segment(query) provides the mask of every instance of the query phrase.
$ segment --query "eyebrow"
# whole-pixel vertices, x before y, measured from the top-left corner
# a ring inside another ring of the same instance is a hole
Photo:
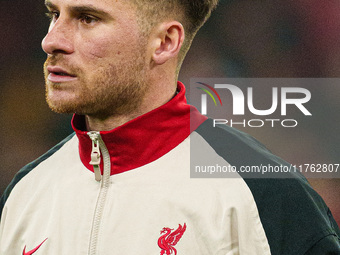
[[[93,6],[91,5],[81,5],[79,6],[70,6],[69,8],[72,13],[88,13],[92,14],[99,15],[102,17],[112,18],[110,14],[104,10]],[[54,9],[58,9],[57,5],[56,5],[51,2],[47,0],[46,2],[45,0],[45,5],[47,8]]]

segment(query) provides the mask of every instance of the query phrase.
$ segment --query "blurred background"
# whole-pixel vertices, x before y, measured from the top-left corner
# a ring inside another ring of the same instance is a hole
[[[261,78],[340,78],[340,2],[332,0],[222,0],[220,4],[206,25],[201,29],[184,63],[179,79],[186,84],[190,84],[190,78],[204,77]],[[0,87],[1,151],[0,192],[1,194],[19,169],[42,154],[72,132],[70,121],[71,116],[55,114],[49,110],[44,98],[44,84],[42,66],[46,56],[39,45],[48,28],[43,1],[0,0]],[[245,131],[253,135],[277,155],[293,164],[314,162],[319,163],[340,163],[340,85],[324,89],[320,86],[319,93],[313,93],[313,108],[317,119],[313,125],[304,126],[296,132],[288,132],[284,129],[249,129]],[[336,220],[340,225],[340,179],[309,179],[310,183],[321,195],[331,209]]]

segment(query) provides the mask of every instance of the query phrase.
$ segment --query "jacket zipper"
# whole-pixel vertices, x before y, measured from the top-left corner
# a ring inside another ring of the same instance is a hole
[[[100,167],[101,157],[101,153],[99,147],[99,138],[98,140],[99,133],[97,132],[89,132],[88,134],[92,142],[91,161],[88,163],[93,166],[94,171],[95,175],[95,180],[99,182],[100,180],[101,182],[101,174]]]
[[[89,255],[93,255],[97,254],[98,238],[99,233],[100,229],[101,221],[108,189],[109,185],[111,168],[110,156],[107,148],[101,137],[99,132],[94,132],[92,131],[87,133],[92,141],[92,145],[91,160],[90,164],[93,165],[95,174],[95,180],[100,182],[100,190],[95,210],[93,221],[91,234],[90,239],[89,251]],[[103,172],[103,176],[101,176],[100,165],[100,158],[101,154],[103,158],[103,164],[104,168]]]

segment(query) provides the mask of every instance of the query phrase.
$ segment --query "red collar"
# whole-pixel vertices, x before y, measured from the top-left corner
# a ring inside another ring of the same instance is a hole
[[[158,159],[173,149],[188,137],[191,132],[208,118],[200,114],[196,108],[187,104],[185,93],[185,86],[180,82],[178,82],[178,94],[171,100],[167,103],[110,131],[104,131],[100,132],[102,138],[110,154],[111,160],[111,175],[120,173],[137,168]],[[79,140],[79,150],[81,161],[89,170],[93,171],[93,167],[89,163],[91,159],[91,155],[92,143],[86,131],[81,131],[85,124],[85,120],[84,116],[75,114],[72,120],[72,126]]]

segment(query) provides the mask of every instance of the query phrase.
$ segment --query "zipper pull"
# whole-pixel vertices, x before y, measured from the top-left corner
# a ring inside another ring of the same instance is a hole
[[[93,166],[95,176],[95,180],[99,182],[101,181],[101,173],[100,169],[101,155],[99,145],[99,138],[100,134],[101,133],[92,131],[87,133],[92,141],[91,162],[90,160],[89,164]]]

